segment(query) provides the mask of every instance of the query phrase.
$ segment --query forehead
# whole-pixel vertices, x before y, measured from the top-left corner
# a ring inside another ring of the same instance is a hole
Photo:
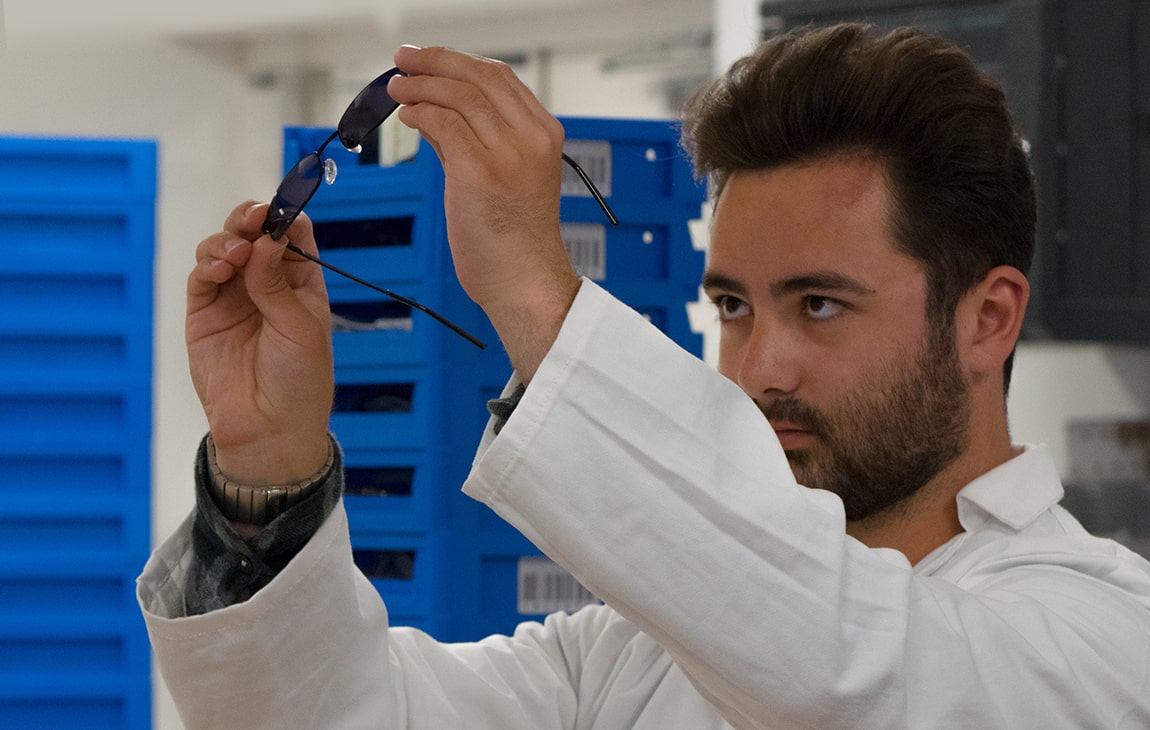
[[[755,261],[760,265],[825,267],[877,257],[907,257],[896,249],[890,225],[890,195],[882,163],[870,157],[854,156],[836,158],[766,170],[740,171],[730,177],[718,201],[713,220],[710,261],[718,265],[728,258],[745,264]]]

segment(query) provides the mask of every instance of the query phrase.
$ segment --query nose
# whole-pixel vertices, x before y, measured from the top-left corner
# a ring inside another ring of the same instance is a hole
[[[780,323],[772,322],[761,316],[756,316],[753,326],[745,333],[730,332],[725,330],[720,334],[719,368],[722,373],[735,382],[751,397],[761,402],[773,400],[796,391],[801,381],[800,353],[801,347],[796,336]]]

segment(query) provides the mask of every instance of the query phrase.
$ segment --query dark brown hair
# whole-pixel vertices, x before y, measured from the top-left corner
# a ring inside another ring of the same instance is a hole
[[[949,41],[906,27],[880,36],[867,24],[846,23],[828,27],[799,29],[771,38],[702,90],[688,104],[683,121],[683,141],[699,176],[708,178],[717,197],[734,171],[767,169],[848,154],[869,154],[883,162],[893,203],[891,230],[900,249],[923,264],[928,285],[928,316],[933,326],[950,333],[957,302],[995,266],[1008,264],[1027,274],[1033,257],[1035,221],[1034,183],[1027,156],[1007,110],[1001,87],[978,70],[969,55]],[[1004,383],[1009,384],[1012,357],[1004,367]]]

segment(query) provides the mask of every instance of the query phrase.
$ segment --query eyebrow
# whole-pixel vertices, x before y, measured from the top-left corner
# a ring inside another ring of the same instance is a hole
[[[705,271],[702,278],[702,285],[705,290],[718,289],[728,291],[734,294],[742,296],[746,294],[746,288],[741,282],[734,278],[721,273],[710,271]]]
[[[788,294],[805,291],[838,292],[862,296],[874,294],[875,290],[847,275],[837,271],[815,271],[773,282],[770,287],[772,296],[778,298]],[[702,284],[705,289],[718,289],[728,291],[741,297],[747,293],[747,287],[736,278],[719,272],[708,271],[704,273]]]

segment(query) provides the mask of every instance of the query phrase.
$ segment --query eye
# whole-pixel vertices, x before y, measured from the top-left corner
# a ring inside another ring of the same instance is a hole
[[[713,297],[711,301],[716,307],[720,321],[724,322],[738,319],[748,315],[750,312],[748,304],[742,300],[726,294]]]
[[[846,306],[840,302],[830,298],[816,295],[809,295],[804,298],[803,310],[812,319],[825,321],[834,319],[842,315],[846,310]]]

